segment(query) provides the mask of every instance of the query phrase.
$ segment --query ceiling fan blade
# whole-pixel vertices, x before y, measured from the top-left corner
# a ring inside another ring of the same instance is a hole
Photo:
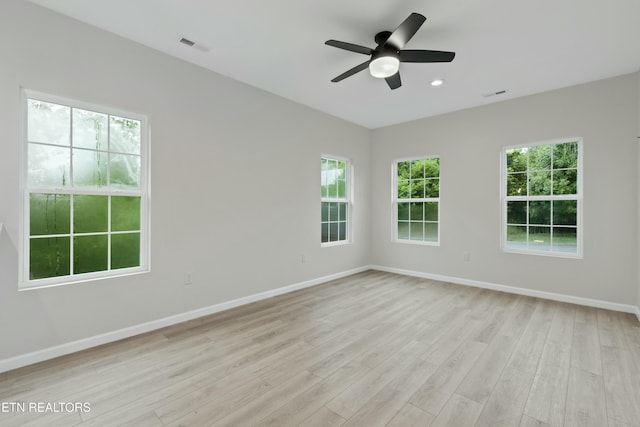
[[[426,17],[417,13],[411,13],[391,34],[383,46],[386,47],[392,47],[398,50],[402,48],[415,34],[425,21]]]
[[[345,72],[331,80],[333,83],[338,82],[359,72],[367,68],[369,64],[369,60],[360,64]]]
[[[401,80],[399,72],[397,72],[397,73],[389,77],[385,78],[386,81],[389,86],[392,90],[399,88],[401,85]]]
[[[373,53],[373,49],[367,47],[346,42],[339,41],[335,40],[328,40],[324,43],[327,45],[353,52],[369,55]]]
[[[455,56],[455,52],[440,51],[426,50],[401,50],[399,53],[399,60],[402,62],[424,63],[439,62],[451,62]]]

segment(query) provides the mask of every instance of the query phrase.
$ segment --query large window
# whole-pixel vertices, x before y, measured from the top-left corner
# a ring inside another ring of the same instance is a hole
[[[348,242],[350,238],[349,222],[350,214],[349,164],[348,160],[325,157],[321,157],[321,242],[323,246]]]
[[[438,157],[425,158],[400,161],[394,162],[394,209],[395,215],[394,240],[403,242],[439,245],[439,218],[440,196],[440,161]]]
[[[23,249],[21,259],[21,287],[25,288],[51,285],[146,271],[148,263],[147,248],[147,140],[146,119],[141,116],[31,92],[24,91],[24,192]]]
[[[503,247],[505,251],[576,257],[582,256],[581,239],[581,206],[582,202],[581,175],[581,140],[576,138],[565,140],[539,143],[526,146],[508,147],[503,150],[503,181],[502,185],[503,203]]]

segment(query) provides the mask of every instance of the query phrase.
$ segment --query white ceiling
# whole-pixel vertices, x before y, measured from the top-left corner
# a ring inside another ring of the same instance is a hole
[[[29,0],[37,4],[275,94],[369,128],[375,128],[632,72],[640,70],[640,0],[421,0],[332,0],[314,1],[290,0]],[[362,55],[323,45],[328,38],[374,47],[373,37],[377,32],[396,28],[413,11],[427,16],[426,22],[405,48],[456,51],[456,59],[451,63],[421,64],[401,64],[402,87],[392,92],[383,80],[374,79],[366,70],[339,83],[330,83],[332,78],[367,59]],[[204,53],[178,42],[183,36],[211,49]],[[434,78],[445,78],[445,85],[434,88],[429,83]],[[505,95],[483,98],[482,94],[505,90]]]

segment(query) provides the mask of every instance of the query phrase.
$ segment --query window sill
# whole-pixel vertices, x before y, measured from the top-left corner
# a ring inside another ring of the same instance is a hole
[[[321,248],[328,247],[340,246],[347,245],[352,243],[352,241],[346,240],[342,241],[331,242],[321,243]]]
[[[505,253],[510,253],[514,254],[527,255],[541,256],[548,257],[570,259],[583,259],[582,254],[575,254],[563,252],[539,251],[533,250],[517,249],[513,248],[503,247],[502,251]]]
[[[111,274],[107,275],[101,274],[94,274],[90,273],[85,275],[77,275],[71,280],[67,277],[62,278],[58,281],[51,279],[45,279],[21,282],[17,291],[29,291],[55,287],[64,286],[101,280],[110,279],[115,279],[130,276],[148,273],[150,272],[150,268],[146,267],[140,267],[124,270],[116,274]]]
[[[439,240],[438,242],[411,240],[397,239],[393,239],[392,242],[393,243],[406,244],[424,246],[440,246]]]

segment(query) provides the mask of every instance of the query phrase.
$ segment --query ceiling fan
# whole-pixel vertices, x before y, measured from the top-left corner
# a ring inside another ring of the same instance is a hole
[[[451,62],[455,56],[455,52],[427,50],[401,50],[404,46],[415,34],[427,18],[417,13],[411,13],[393,32],[383,31],[376,34],[375,41],[378,46],[374,49],[359,45],[335,40],[327,40],[324,44],[342,49],[370,56],[368,60],[354,67],[331,80],[333,82],[338,82],[368,68],[372,76],[378,78],[384,78],[392,90],[401,87],[401,80],[399,72],[399,64],[403,62],[418,63]]]

